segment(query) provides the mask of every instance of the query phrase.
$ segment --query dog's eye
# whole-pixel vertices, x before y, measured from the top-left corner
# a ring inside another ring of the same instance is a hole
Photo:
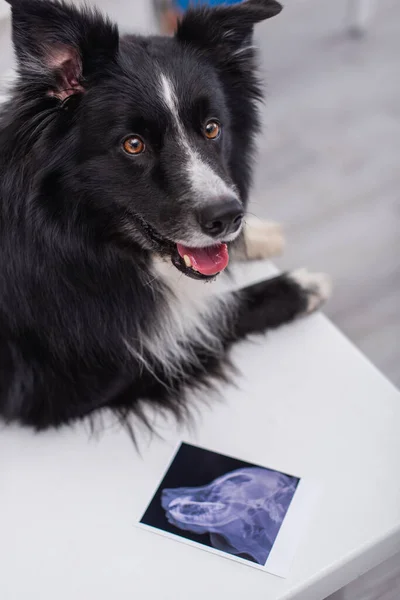
[[[221,126],[217,121],[211,120],[205,124],[204,131],[205,137],[208,139],[213,140],[217,139],[220,135],[221,131]]]
[[[132,135],[134,136],[130,136],[124,140],[123,145],[125,152],[131,155],[138,155],[144,152],[145,148],[145,144],[143,140],[137,135]]]

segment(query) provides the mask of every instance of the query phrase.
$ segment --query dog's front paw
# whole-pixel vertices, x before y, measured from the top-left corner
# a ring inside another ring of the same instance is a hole
[[[247,217],[244,232],[244,237],[246,252],[246,259],[251,260],[264,259],[282,254],[285,246],[285,240],[281,225],[277,223],[263,220],[252,217]]]
[[[289,277],[299,285],[306,294],[307,303],[305,311],[306,314],[311,314],[320,308],[328,299],[331,295],[332,291],[332,282],[330,276],[324,273],[312,273],[303,268],[290,273]]]

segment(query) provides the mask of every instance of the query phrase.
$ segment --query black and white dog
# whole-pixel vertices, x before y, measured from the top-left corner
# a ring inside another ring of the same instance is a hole
[[[275,0],[252,0],[229,7],[192,9],[184,17],[174,38],[119,36],[117,27],[96,12],[48,0],[11,0],[14,42],[19,74],[11,95],[1,111],[0,136],[0,416],[7,422],[16,421],[39,429],[73,422],[101,409],[110,409],[127,422],[131,414],[143,415],[143,400],[182,414],[186,391],[223,375],[230,345],[248,335],[277,327],[318,308],[329,294],[329,278],[300,271],[283,275],[236,292],[224,291],[229,253],[241,253],[246,245],[251,256],[267,255],[281,241],[275,229],[268,239],[268,224],[257,229],[244,225],[253,160],[253,141],[258,128],[257,105],[262,96],[256,73],[252,37],[254,24],[278,14],[282,8]]]

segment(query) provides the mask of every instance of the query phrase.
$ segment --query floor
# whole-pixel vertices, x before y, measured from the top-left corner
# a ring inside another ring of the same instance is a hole
[[[368,573],[362,576],[325,600],[399,600],[400,594],[400,554],[397,554],[389,560],[373,569]]]
[[[380,0],[368,35],[357,39],[349,37],[344,26],[347,1],[288,0],[285,10],[276,18],[258,27],[257,36],[261,47],[263,70],[268,82],[265,112],[265,134],[261,142],[252,210],[258,215],[271,217],[284,223],[287,231],[288,249],[279,264],[284,267],[303,265],[332,273],[336,291],[326,310],[327,314],[392,381],[400,385],[400,79],[400,3],[396,0]]]

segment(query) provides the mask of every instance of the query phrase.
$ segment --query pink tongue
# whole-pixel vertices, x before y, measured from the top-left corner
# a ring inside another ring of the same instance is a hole
[[[193,248],[177,244],[178,253],[183,259],[185,255],[189,257],[193,268],[202,274],[207,275],[214,275],[222,271],[227,267],[229,260],[227,245],[222,243],[204,248]]]

